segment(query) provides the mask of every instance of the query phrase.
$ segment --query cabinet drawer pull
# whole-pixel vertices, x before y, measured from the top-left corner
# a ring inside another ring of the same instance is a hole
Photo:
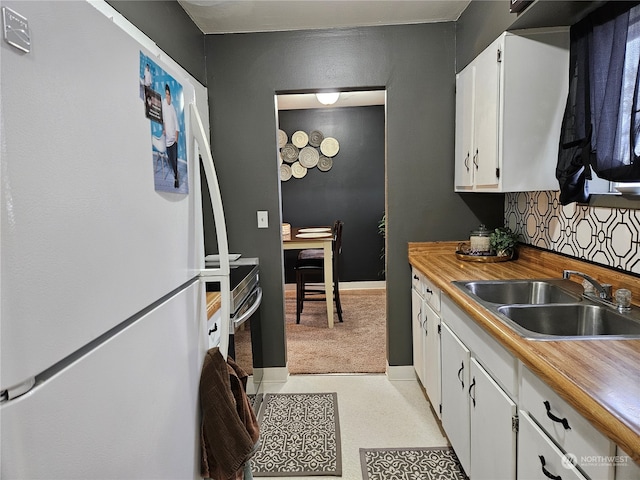
[[[568,420],[565,418],[560,418],[551,413],[551,407],[549,402],[545,400],[544,404],[546,409],[547,415],[552,421],[562,424],[565,430],[570,430],[571,428],[569,425]]]
[[[475,386],[476,384],[475,377],[473,377],[471,385],[470,385],[468,393],[469,393],[469,397],[473,400],[472,401],[474,408],[476,404],[475,395]],[[473,396],[472,394],[472,389],[474,394]]]
[[[419,278],[415,273],[413,277],[415,280],[419,280]]]
[[[458,375],[457,373],[458,378],[461,383],[462,387],[463,390],[464,388],[464,383],[461,377],[461,373],[463,372],[464,368],[464,362],[461,363],[461,367],[458,371]]]
[[[541,462],[542,466],[542,471],[547,478],[554,480],[562,480],[562,477],[558,475],[554,475],[552,474],[545,468],[546,462],[543,456],[539,454],[539,458]]]
[[[433,291],[431,289],[427,288],[426,289],[426,293],[429,294],[433,294]]]
[[[214,326],[214,328],[209,330],[209,335],[210,335],[215,332],[216,332],[218,328],[218,324],[216,323]]]

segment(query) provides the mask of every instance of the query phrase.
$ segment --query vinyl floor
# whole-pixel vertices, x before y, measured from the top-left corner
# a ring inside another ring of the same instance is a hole
[[[430,407],[429,403],[417,381],[392,381],[384,374],[335,374],[317,375],[290,375],[286,383],[263,383],[265,393],[294,393],[337,392],[337,396],[342,448],[342,477],[326,476],[292,477],[268,477],[273,480],[316,480],[341,478],[347,480],[362,480],[359,449],[364,448],[401,447],[435,447],[448,445],[446,437],[442,433]]]

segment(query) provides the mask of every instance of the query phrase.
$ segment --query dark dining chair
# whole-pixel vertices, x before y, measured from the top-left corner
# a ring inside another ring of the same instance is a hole
[[[326,301],[325,294],[325,289],[321,289],[318,284],[324,281],[324,254],[323,249],[307,249],[299,252],[294,269],[296,273],[296,323],[300,323],[300,316],[303,309],[304,301]],[[342,249],[341,245],[342,237],[343,222],[339,220],[333,224],[333,241],[332,245],[333,257],[332,261],[333,275],[333,295],[339,322],[343,322],[341,305],[339,291],[339,259]]]

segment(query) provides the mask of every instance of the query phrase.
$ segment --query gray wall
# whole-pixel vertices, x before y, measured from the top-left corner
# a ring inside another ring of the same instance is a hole
[[[204,56],[199,45],[201,36],[176,1],[134,1],[110,0],[110,4],[142,30],[195,77],[209,87],[213,148],[228,220],[231,250],[260,257],[265,297],[261,310],[265,367],[286,365],[283,300],[283,259],[280,244],[280,195],[277,165],[272,156],[276,147],[274,94],[325,88],[386,87],[388,91],[387,114],[387,150],[386,163],[388,364],[411,365],[410,281],[407,251],[408,241],[459,240],[467,237],[469,230],[481,222],[491,225],[502,223],[504,195],[453,193],[455,75],[505,29],[573,24],[602,2],[536,1],[520,16],[508,13],[509,1],[473,0],[456,23],[450,23],[303,32],[205,36]],[[256,210],[269,210],[271,229],[256,229]]]
[[[205,36],[194,23],[177,1],[139,0],[105,0],[109,4],[150,38],[163,50],[201,83],[206,86],[204,47],[204,40]]]
[[[294,226],[317,225],[332,225],[337,218],[344,222],[339,274],[342,282],[383,280],[384,263],[380,256],[385,241],[378,233],[378,225],[385,208],[385,115],[384,106],[292,110],[279,112],[279,127],[291,136],[297,130],[309,132],[319,129],[325,136],[334,137],[339,141],[340,148],[329,171],[324,172],[312,167],[302,179],[293,178],[281,183],[282,212],[284,221]],[[295,274],[293,270],[298,252],[288,250],[285,254],[285,271],[286,283],[295,283]]]
[[[502,223],[503,195],[454,194],[453,187],[455,73],[504,29],[504,12],[510,2],[473,1],[456,24],[451,23],[304,32],[207,36],[202,56],[196,26],[188,23],[177,2],[110,0],[110,4],[155,41],[195,77],[209,87],[213,148],[227,215],[231,251],[260,257],[265,297],[261,309],[264,366],[284,366],[286,359],[283,296],[283,258],[280,246],[280,195],[277,165],[272,156],[276,148],[274,93],[329,88],[381,87],[388,89],[387,118],[387,269],[388,360],[390,365],[412,364],[410,310],[410,271],[407,259],[407,241],[461,240],[481,221],[489,225]],[[256,229],[256,210],[269,210],[271,229]]]
[[[604,1],[546,0],[538,0],[531,4],[520,14],[510,13],[510,2],[506,0],[472,0],[456,22],[456,72],[462,70],[467,64],[503,32],[509,30],[552,27],[573,25],[583,18],[588,14],[608,2]]]
[[[502,223],[502,195],[476,195],[465,198],[453,192],[455,50],[454,23],[389,26],[335,30],[206,36],[207,84],[209,89],[213,148],[227,217],[231,250],[260,258],[264,294],[261,316],[265,367],[284,366],[286,359],[283,298],[283,259],[280,240],[280,200],[278,168],[274,158],[277,146],[274,94],[328,88],[344,89],[382,87],[387,88],[387,155],[386,159],[387,217],[387,353],[390,366],[412,364],[411,335],[410,269],[407,259],[407,242],[415,241],[454,240],[467,238],[469,230],[482,220],[488,224]],[[256,229],[256,210],[269,210],[270,229]]]
[[[481,0],[472,0],[456,22],[456,72],[460,71],[491,43],[517,19],[517,15],[509,12],[509,1]]]

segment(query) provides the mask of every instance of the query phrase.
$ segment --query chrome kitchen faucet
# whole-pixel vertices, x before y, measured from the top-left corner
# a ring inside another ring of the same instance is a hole
[[[631,292],[626,289],[618,289],[615,296],[616,298],[615,304],[613,301],[612,292],[612,286],[609,284],[601,284],[593,278],[588,275],[581,272],[570,270],[563,270],[563,278],[568,280],[571,275],[581,276],[581,277],[592,285],[598,292],[597,296],[592,294],[585,289],[585,291],[583,295],[606,305],[617,309],[621,313],[627,312],[631,310]]]

